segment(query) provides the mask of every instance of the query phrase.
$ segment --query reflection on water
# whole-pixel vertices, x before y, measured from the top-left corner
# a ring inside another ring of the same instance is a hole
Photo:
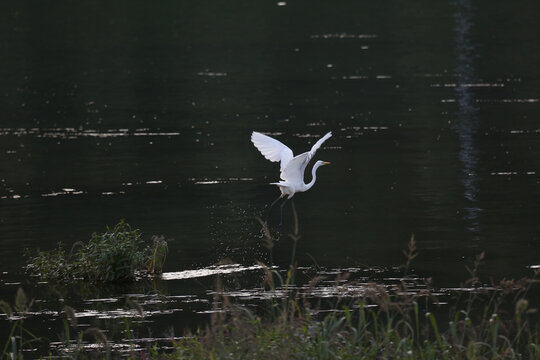
[[[469,229],[473,234],[473,239],[478,240],[480,231],[479,215],[482,210],[477,203],[478,185],[478,169],[479,154],[475,138],[479,127],[478,108],[471,88],[489,84],[476,84],[477,80],[474,67],[474,61],[476,54],[474,45],[470,38],[471,34],[473,8],[470,0],[462,0],[455,3],[456,9],[454,16],[454,27],[457,58],[455,72],[458,83],[449,85],[454,86],[458,105],[457,120],[455,128],[459,138],[459,157],[462,167],[462,182],[466,204],[463,210],[463,217],[469,224]]]
[[[0,136],[34,136],[38,138],[51,138],[74,139],[81,137],[109,138],[135,136],[146,136],[150,137],[163,136],[179,136],[180,132],[170,132],[152,131],[146,128],[142,128],[133,130],[127,129],[110,129],[103,131],[92,129],[59,128],[0,128]]]
[[[263,266],[257,265],[245,267],[238,264],[233,264],[231,265],[223,265],[210,267],[202,269],[194,270],[189,270],[178,272],[170,272],[161,274],[160,277],[164,280],[176,280],[196,278],[209,276],[216,275],[222,275],[227,274],[244,272],[246,271],[261,270]]]
[[[360,34],[338,33],[330,33],[328,34],[317,34],[311,35],[312,40],[313,39],[370,39],[377,38],[377,34]]]
[[[491,172],[490,175],[495,176],[499,176],[518,175],[536,175],[536,172],[534,171],[521,172],[511,171],[501,171],[499,172]]]
[[[200,179],[190,178],[189,180],[194,182],[194,184],[199,185],[208,185],[221,184],[235,182],[239,182],[252,181],[255,179],[253,178],[248,177],[242,178],[237,178],[231,177],[233,178],[222,178],[210,179],[206,178],[204,179]]]
[[[85,192],[81,190],[72,189],[66,188],[64,188],[60,191],[43,194],[40,195],[43,197],[47,197],[63,195],[77,195],[84,194]]]

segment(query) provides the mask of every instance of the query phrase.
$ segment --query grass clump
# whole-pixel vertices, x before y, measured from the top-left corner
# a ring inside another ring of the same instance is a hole
[[[293,290],[288,297],[273,303],[271,314],[261,315],[242,306],[231,304],[230,299],[219,299],[224,311],[214,313],[208,326],[174,343],[174,352],[167,354],[157,354],[154,359],[386,359],[424,359],[428,360],[459,359],[540,359],[540,330],[536,311],[525,298],[531,279],[507,284],[497,284],[497,290],[479,290],[462,298],[454,298],[450,306],[440,306],[436,297],[436,291],[429,288],[421,292],[411,293],[404,284],[391,288],[375,284],[366,284],[364,293],[357,299],[351,299],[327,312],[312,306],[305,300],[303,290]]]
[[[23,359],[22,350],[26,348],[31,348],[42,341],[41,339],[25,328],[24,323],[26,314],[30,311],[33,301],[28,299],[22,288],[19,288],[15,297],[15,301],[13,306],[2,300],[0,300],[0,314],[4,314],[9,322],[10,326],[9,334],[7,337],[2,349],[1,356],[6,359]]]
[[[175,342],[172,353],[154,353],[152,359],[366,359],[423,359],[427,360],[456,359],[540,359],[540,327],[537,309],[531,307],[529,302],[530,290],[540,272],[535,272],[535,277],[518,280],[504,280],[487,286],[482,284],[476,273],[484,258],[484,253],[478,255],[470,272],[471,278],[463,285],[464,291],[445,295],[434,289],[429,278],[423,281],[406,275],[411,263],[417,255],[415,239],[412,237],[405,255],[407,260],[401,282],[392,286],[385,286],[375,283],[362,284],[362,291],[353,298],[336,297],[330,309],[324,309],[314,303],[310,294],[318,279],[313,279],[307,287],[293,286],[296,268],[292,265],[284,279],[278,271],[265,267],[264,288],[271,293],[269,302],[263,306],[263,313],[234,303],[218,282],[214,300],[215,307],[208,325]],[[357,285],[338,276],[335,285],[342,289]],[[442,297],[452,297],[445,306],[438,300]]]
[[[155,358],[168,359],[409,359],[540,359],[540,341],[537,330],[529,321],[516,324],[519,313],[509,318],[503,318],[496,313],[491,313],[488,319],[473,319],[461,312],[454,314],[455,320],[436,316],[432,313],[418,310],[418,318],[414,319],[415,311],[404,313],[382,311],[367,307],[360,303],[358,309],[332,313],[317,321],[300,313],[287,322],[266,320],[246,315],[234,315],[218,328],[210,328],[176,342],[173,354],[163,354]]]
[[[80,279],[92,281],[103,281],[107,282],[133,280],[140,274],[151,273],[161,273],[167,251],[167,243],[163,237],[153,237],[153,244],[145,244],[141,237],[141,232],[137,229],[131,229],[130,225],[122,221],[112,228],[107,227],[104,233],[100,234],[94,233],[88,242],[79,242],[73,245],[71,252],[67,253],[63,244],[59,243],[57,248],[47,251],[38,251],[28,256],[27,270],[32,274],[46,281],[56,281],[67,282]]]

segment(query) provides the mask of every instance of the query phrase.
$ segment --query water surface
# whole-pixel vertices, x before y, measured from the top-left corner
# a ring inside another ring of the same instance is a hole
[[[499,278],[531,275],[530,266],[539,265],[540,144],[540,83],[536,13],[540,5],[531,1],[519,5],[467,0],[436,3],[293,1],[282,2],[216,1],[145,3],[16,3],[4,5],[1,17],[0,72],[0,254],[3,259],[0,298],[11,299],[20,284],[36,298],[46,296],[23,274],[24,248],[50,249],[59,241],[71,244],[124,219],[149,237],[155,234],[170,238],[167,274],[208,269],[225,257],[247,269],[269,259],[256,219],[279,192],[267,183],[278,180],[278,166],[265,160],[250,142],[250,131],[265,131],[291,147],[295,153],[306,151],[327,130],[334,134],[316,156],[333,164],[320,169],[316,185],[308,192],[295,196],[302,236],[297,248],[298,264],[329,269],[392,268],[403,262],[402,250],[414,233],[420,254],[414,261],[414,273],[433,279],[438,287],[455,287],[468,276],[465,268],[481,250],[487,252],[483,275]],[[163,295],[206,299],[213,286],[176,278],[168,281]],[[275,247],[275,265],[285,268],[290,260],[291,240],[284,236]],[[241,287],[245,290],[260,287],[260,274]],[[110,298],[124,298],[130,289],[112,289]],[[289,207],[285,214],[285,230],[293,224]],[[84,304],[85,295],[80,295],[75,304]],[[277,212],[269,223],[278,223]]]

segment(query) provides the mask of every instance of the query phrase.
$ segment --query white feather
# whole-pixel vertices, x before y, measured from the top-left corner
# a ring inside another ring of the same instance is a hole
[[[253,132],[251,138],[252,142],[265,158],[273,162],[281,162],[280,166],[280,170],[283,171],[288,162],[293,158],[293,153],[291,149],[279,141],[273,138],[263,134],[257,132]]]
[[[281,171],[280,176],[282,180],[292,183],[303,183],[304,179],[304,173],[307,166],[317,151],[326,140],[332,136],[332,132],[328,132],[313,145],[310,151],[298,155],[289,161],[285,167]]]
[[[282,180],[291,184],[304,184],[304,174],[306,167],[317,151],[326,140],[332,136],[332,132],[329,132],[319,139],[312,147],[310,151],[301,154],[294,157],[292,150],[281,142],[269,136],[257,132],[253,132],[251,138],[253,143],[265,158],[273,162],[280,162],[280,177]]]

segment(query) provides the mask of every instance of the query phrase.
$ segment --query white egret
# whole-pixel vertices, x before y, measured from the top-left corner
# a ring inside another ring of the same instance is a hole
[[[283,208],[286,202],[293,197],[295,193],[307,191],[315,184],[316,178],[316,172],[319,167],[331,163],[323,161],[317,161],[312,168],[312,179],[307,185],[304,181],[304,172],[309,162],[323,143],[333,135],[329,132],[317,141],[312,147],[310,151],[294,156],[291,149],[279,141],[273,138],[258,132],[252,132],[251,140],[255,146],[262,154],[267,159],[273,162],[280,162],[280,177],[282,181],[270,183],[280,188],[281,194],[270,206],[267,218],[268,219],[270,212],[275,204],[281,199],[288,196],[283,202],[280,207],[280,223],[279,227],[281,228],[283,220]]]

